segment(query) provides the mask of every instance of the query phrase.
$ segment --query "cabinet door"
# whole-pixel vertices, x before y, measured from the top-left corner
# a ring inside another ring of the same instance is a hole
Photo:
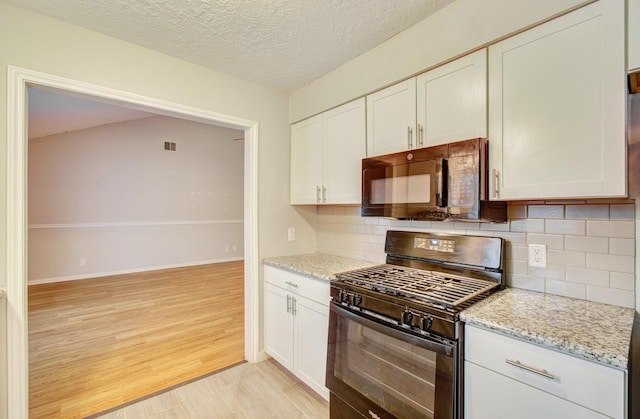
[[[489,137],[490,163],[495,175],[491,187],[491,199],[519,199],[606,197],[626,196],[625,86],[624,63],[624,2],[617,0],[601,0],[489,47]]]
[[[628,56],[628,69],[631,71],[636,71],[640,70],[640,0],[628,0],[628,6],[627,15],[628,19],[627,24],[628,32],[627,36]]]
[[[485,48],[474,53],[432,70],[417,77],[417,108],[418,140],[419,146],[429,146],[473,138],[486,138],[487,134],[487,53]]]
[[[269,283],[265,283],[265,316],[264,321],[265,333],[264,337],[265,341],[265,351],[286,368],[292,370],[293,368],[293,317],[290,309],[292,302],[292,296],[284,290]]]
[[[325,385],[328,327],[329,319],[329,307],[298,296],[295,302],[294,353],[295,366],[294,373],[315,391],[328,400],[329,392]]]
[[[291,129],[290,184],[290,204],[315,204],[320,202],[322,183],[323,120],[321,116],[317,116],[292,125]]]
[[[373,156],[397,152],[416,147],[415,119],[416,115],[416,79],[412,78],[367,96],[367,156]]]
[[[326,128],[324,158],[324,188],[323,193],[326,197],[326,203],[337,204],[361,204],[361,161],[366,155],[366,137],[365,128],[366,124],[365,105],[365,99],[362,98],[324,113]]]
[[[515,418],[522,419],[565,419],[570,418],[593,419],[601,419],[607,417],[590,410],[501,375],[470,362],[465,362],[464,401],[465,419],[511,419]]]

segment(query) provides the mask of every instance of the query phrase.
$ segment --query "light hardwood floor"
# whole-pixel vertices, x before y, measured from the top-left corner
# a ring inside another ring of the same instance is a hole
[[[245,363],[136,403],[101,416],[100,419],[143,419],[160,418],[191,419],[259,419],[272,418],[283,419],[302,418],[325,419],[329,418],[329,403],[319,396],[273,360],[268,360],[254,364]]]
[[[79,418],[98,413],[235,364],[244,359],[244,337],[243,262],[240,261],[39,285],[29,286],[29,390],[30,418]]]

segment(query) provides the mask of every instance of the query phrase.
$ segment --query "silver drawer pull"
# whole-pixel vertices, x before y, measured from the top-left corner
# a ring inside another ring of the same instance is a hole
[[[550,379],[558,379],[558,377],[548,372],[544,369],[538,369],[521,363],[520,361],[516,360],[512,360],[506,359],[505,361],[506,363],[514,366],[543,376]]]
[[[298,285],[295,283],[289,282],[291,281],[286,281],[285,283],[290,286],[297,288],[298,288]]]

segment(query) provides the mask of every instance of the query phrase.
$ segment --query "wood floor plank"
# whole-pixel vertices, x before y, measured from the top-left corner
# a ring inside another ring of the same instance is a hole
[[[29,286],[29,388],[30,418],[80,418],[100,412],[235,364],[244,359],[244,283],[243,262],[239,261],[47,284]]]

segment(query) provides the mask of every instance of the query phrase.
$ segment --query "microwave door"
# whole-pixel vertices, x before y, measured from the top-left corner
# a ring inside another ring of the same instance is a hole
[[[363,169],[363,195],[362,216],[381,216],[399,218],[415,218],[420,214],[446,211],[437,207],[446,202],[446,178],[442,173],[443,159],[432,159],[432,160],[375,166]]]
[[[407,208],[408,218],[415,218],[419,219],[430,218],[441,218],[446,214],[447,190],[446,160],[442,159],[435,159],[425,161],[410,163],[408,171],[408,193]]]

